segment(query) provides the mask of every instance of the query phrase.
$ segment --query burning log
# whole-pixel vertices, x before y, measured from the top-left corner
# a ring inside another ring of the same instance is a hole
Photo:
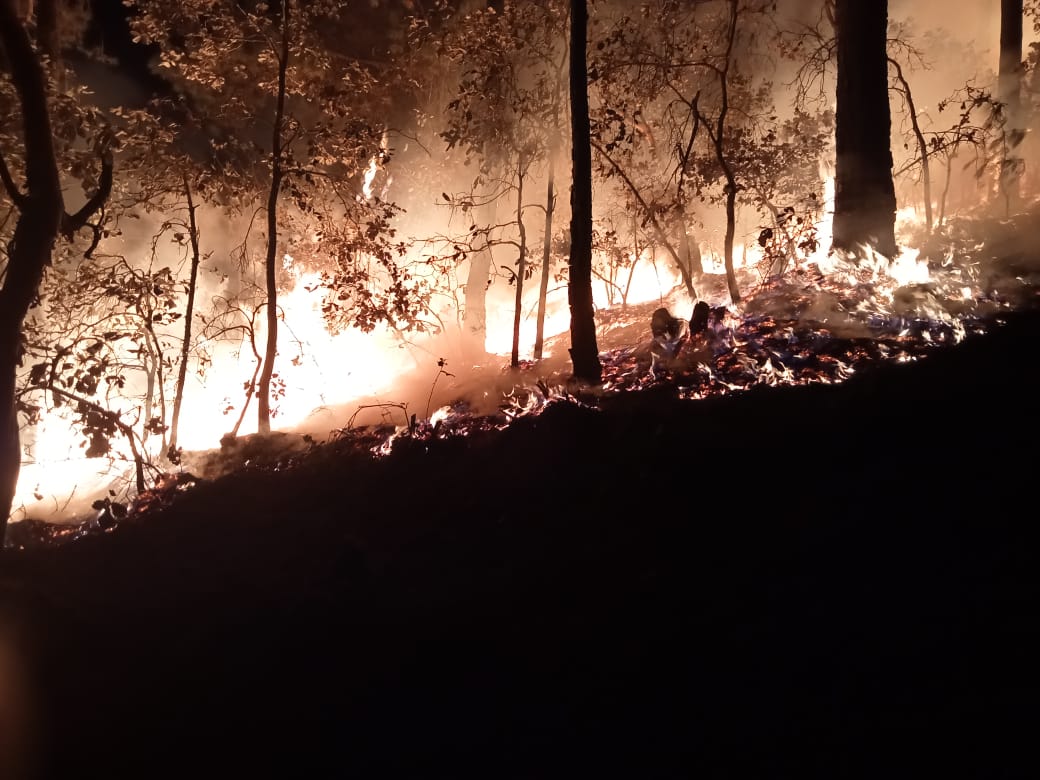
[[[689,334],[689,327],[686,321],[672,316],[666,308],[662,307],[654,311],[651,321],[651,329],[653,340],[651,347],[653,354],[659,357],[675,358],[683,342]]]
[[[690,333],[696,335],[704,331],[708,326],[709,319],[711,312],[709,305],[704,301],[700,301],[695,305],[690,322]]]

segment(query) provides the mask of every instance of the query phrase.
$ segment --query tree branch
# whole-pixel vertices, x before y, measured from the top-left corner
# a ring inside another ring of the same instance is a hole
[[[101,154],[102,168],[98,188],[94,195],[74,214],[63,213],[62,224],[62,232],[66,239],[70,240],[77,231],[86,225],[89,219],[102,208],[110,195],[113,183],[113,160],[111,152],[107,149]]]
[[[98,414],[113,424],[127,439],[135,465],[135,482],[137,490],[141,494],[146,488],[144,474],[144,460],[137,446],[133,428],[122,420],[120,413],[107,409],[95,402],[56,386],[52,381],[48,383],[26,387],[22,394],[35,390],[47,392],[73,402]]]
[[[14,203],[20,210],[24,210],[27,202],[27,197],[20,190],[14,180],[3,156],[2,152],[0,152],[0,180],[3,184],[6,191]]]

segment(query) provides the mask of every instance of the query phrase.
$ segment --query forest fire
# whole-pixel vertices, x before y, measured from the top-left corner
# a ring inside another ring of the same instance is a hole
[[[1023,685],[1033,673],[1034,502],[1040,296],[1040,0],[186,0],[0,0],[0,777],[546,777],[886,776],[895,766],[920,776],[1020,776],[1035,756]]]
[[[394,436],[372,448],[379,454],[389,453],[394,437],[422,438],[429,435],[462,434],[503,427],[518,418],[542,412],[550,402],[564,401],[594,406],[600,399],[613,393],[669,388],[677,398],[697,400],[764,386],[840,383],[859,371],[888,362],[908,362],[923,358],[936,348],[954,346],[967,336],[981,333],[993,324],[995,313],[1012,308],[1010,301],[992,297],[968,281],[979,273],[976,262],[955,268],[952,261],[933,276],[913,251],[904,253],[894,264],[875,257],[873,264],[829,261],[827,274],[814,263],[761,285],[738,313],[723,305],[713,309],[704,332],[685,336],[674,355],[656,356],[649,335],[650,312],[658,302],[630,307],[626,312],[608,312],[615,336],[603,340],[619,345],[602,353],[603,387],[594,393],[569,388],[566,373],[540,374],[533,364],[525,368],[534,375],[526,381],[522,371],[515,386],[504,394],[496,415],[473,415],[464,404],[438,409],[427,424],[409,431],[406,425],[396,428]],[[639,343],[621,344],[627,337]]]
[[[519,418],[536,415],[558,401],[594,407],[612,394],[658,389],[688,401],[726,395],[756,387],[842,382],[860,371],[887,362],[916,361],[938,347],[951,346],[993,324],[995,316],[1027,301],[1033,280],[1013,278],[1020,291],[984,289],[985,265],[979,258],[983,248],[966,238],[945,244],[937,260],[921,260],[919,250],[904,249],[892,263],[868,248],[863,259],[846,258],[821,249],[781,275],[762,276],[762,247],[747,246],[737,267],[748,293],[738,307],[727,303],[723,274],[705,274],[700,281],[710,314],[700,332],[686,332],[669,354],[658,354],[650,337],[650,312],[663,305],[680,318],[694,308],[677,275],[647,254],[632,256],[624,304],[611,303],[607,281],[596,289],[604,382],[594,391],[574,387],[565,368],[551,355],[566,352],[568,318],[563,289],[549,295],[545,363],[526,361],[515,371],[501,366],[511,338],[509,318],[489,313],[487,343],[491,361],[473,370],[498,375],[473,405],[473,382],[464,371],[445,372],[439,388],[430,387],[425,419],[421,405],[409,406],[395,386],[401,376],[422,367],[443,343],[434,338],[406,343],[389,331],[364,333],[351,329],[330,337],[321,314],[319,275],[296,270],[293,258],[287,255],[283,266],[295,280],[280,302],[293,350],[280,373],[279,426],[284,430],[303,429],[323,438],[321,410],[334,405],[353,412],[346,427],[330,426],[329,441],[350,442],[378,457],[391,453],[396,443],[503,429]],[[42,417],[32,436],[34,460],[25,465],[18,499],[26,506],[49,504],[60,513],[81,494],[96,504],[99,493],[139,514],[193,483],[164,476],[135,500],[124,499],[133,453],[116,438],[112,443],[107,468],[98,469],[98,458],[86,457],[72,421],[59,409]],[[229,402],[257,362],[247,342],[210,359],[222,368],[208,375],[205,390],[181,431],[182,446],[206,449],[216,431],[228,428]],[[53,540],[73,538],[86,530],[77,523],[48,532]],[[366,397],[379,418],[357,425],[359,405]],[[142,443],[146,458],[161,458],[160,437]],[[282,468],[296,453],[275,454],[266,467]],[[907,236],[921,227],[906,213],[899,232]],[[455,399],[429,413],[436,388],[438,398]],[[522,332],[533,337],[534,318],[527,318]],[[822,219],[816,227],[825,234],[829,223]],[[308,426],[317,409],[320,423]]]

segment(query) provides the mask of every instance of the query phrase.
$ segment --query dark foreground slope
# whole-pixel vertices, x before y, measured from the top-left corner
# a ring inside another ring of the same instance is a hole
[[[884,368],[839,387],[768,390],[711,402],[680,403],[656,394],[630,394],[598,412],[560,404],[497,435],[406,448],[378,464],[324,451],[291,473],[239,473],[197,489],[160,517],[57,549],[6,555],[8,602],[28,606],[41,689],[51,716],[47,757],[55,777],[753,777],[1033,776],[1031,711],[1035,711],[1035,566],[1038,320],[1023,314],[999,330],[914,365]]]

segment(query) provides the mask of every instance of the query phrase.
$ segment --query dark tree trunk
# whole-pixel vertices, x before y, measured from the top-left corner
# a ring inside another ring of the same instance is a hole
[[[587,36],[588,12],[586,0],[571,0],[570,60],[570,87],[572,144],[571,237],[568,295],[571,318],[571,356],[575,378],[597,385],[602,379],[602,367],[598,356],[592,290],[592,174],[587,63]]]
[[[1021,118],[1021,85],[1023,50],[1023,0],[1001,0],[1000,56],[999,63],[998,97],[1005,106],[1006,118],[1006,146],[1001,174],[1001,188],[1005,201],[1005,206],[1008,213],[1017,206],[1023,162],[1017,155],[1017,148],[1022,140],[1023,132]]]
[[[519,355],[520,333],[522,318],[523,292],[526,273],[527,238],[525,225],[523,219],[524,174],[523,169],[523,160],[521,159],[517,178],[516,205],[516,218],[519,235],[519,254],[517,264],[517,272],[515,282],[515,297],[511,357],[511,365],[514,369],[519,366]]]
[[[542,360],[544,347],[544,332],[549,276],[551,268],[552,235],[555,198],[554,162],[550,156],[546,199],[542,265],[540,278],[536,328],[536,336],[533,356],[535,360]]]
[[[12,188],[8,176],[4,177],[10,195],[20,212],[8,250],[8,261],[0,293],[0,551],[14,498],[20,469],[21,453],[16,407],[16,375],[20,357],[23,320],[36,296],[46,265],[50,262],[53,246],[63,222],[64,206],[47,105],[47,79],[24,26],[16,15],[13,3],[0,2],[0,40],[21,108],[26,164],[26,189],[22,191]]]
[[[169,451],[175,452],[178,444],[179,422],[191,344],[193,315],[197,284],[198,272],[201,259],[199,243],[199,235],[196,217],[196,208],[190,183],[185,175],[184,188],[187,200],[189,237],[191,254],[191,262],[184,322],[183,339],[174,396],[169,443]]]
[[[265,263],[265,275],[267,302],[266,322],[267,332],[264,359],[257,392],[258,408],[258,433],[269,433],[271,429],[270,416],[271,385],[275,360],[277,353],[278,327],[277,304],[277,270],[278,202],[284,171],[282,156],[282,136],[284,120],[289,53],[291,0],[282,0],[282,36],[279,62],[277,99],[272,140],[272,177],[267,206],[267,249]]]
[[[837,0],[835,7],[837,42],[837,86],[835,208],[833,223],[833,248],[854,252],[868,245],[891,259],[897,252],[894,231],[896,204],[892,175],[893,161],[890,144],[891,123],[888,84],[887,31],[887,0]]]
[[[733,302],[739,302],[741,297],[735,274],[733,253],[736,229],[736,199],[738,187],[734,170],[727,156],[724,142],[729,103],[729,83],[728,79],[732,54],[736,38],[736,32],[739,10],[738,0],[731,0],[727,48],[724,70],[719,74],[722,101],[714,137],[717,157],[726,179],[726,230],[724,240],[724,261],[728,288]]]

